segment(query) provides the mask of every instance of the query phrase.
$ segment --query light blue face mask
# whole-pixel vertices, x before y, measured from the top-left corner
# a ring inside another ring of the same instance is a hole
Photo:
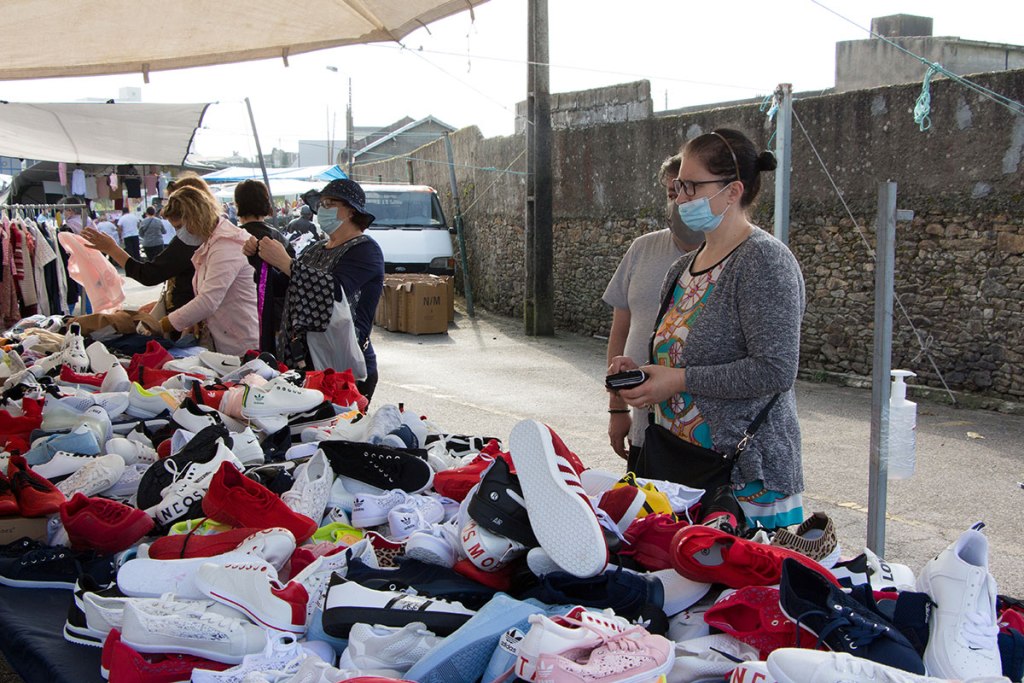
[[[338,207],[333,207],[329,208],[321,206],[318,211],[317,217],[321,229],[329,236],[338,229],[343,221],[338,214]]]
[[[194,235],[188,231],[184,226],[176,230],[176,236],[180,241],[189,246],[200,246],[203,242],[202,238]]]
[[[726,189],[728,185],[710,197],[704,197],[686,202],[677,206],[679,217],[686,227],[693,231],[707,233],[716,229],[721,223],[731,204],[719,215],[715,215],[710,206],[710,199],[715,197]]]

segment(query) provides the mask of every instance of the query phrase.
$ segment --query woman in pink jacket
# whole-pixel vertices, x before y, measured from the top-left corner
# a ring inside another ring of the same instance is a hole
[[[171,193],[163,210],[164,217],[177,229],[184,228],[189,237],[201,243],[192,258],[195,269],[193,283],[195,298],[160,321],[164,334],[172,337],[190,328],[204,346],[221,353],[241,355],[247,350],[258,348],[257,298],[252,267],[242,250],[249,234],[220,216],[220,209],[207,194],[191,187],[183,187]]]

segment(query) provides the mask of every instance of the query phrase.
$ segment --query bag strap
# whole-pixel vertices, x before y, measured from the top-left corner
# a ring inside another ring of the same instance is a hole
[[[766,405],[758,414],[748,428],[744,431],[744,435],[736,447],[736,456],[738,457],[746,448],[749,442],[764,422],[768,414],[779,398],[782,392],[775,394]]]

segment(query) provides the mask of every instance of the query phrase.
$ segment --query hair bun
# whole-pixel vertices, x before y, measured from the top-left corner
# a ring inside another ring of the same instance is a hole
[[[756,169],[758,172],[773,171],[777,168],[777,160],[775,154],[770,151],[766,150],[758,155],[756,162]]]

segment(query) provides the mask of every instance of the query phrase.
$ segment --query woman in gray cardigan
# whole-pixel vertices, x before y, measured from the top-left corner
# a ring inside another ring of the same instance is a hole
[[[749,222],[747,210],[760,190],[760,172],[775,170],[775,158],[768,152],[759,154],[751,141],[739,131],[720,129],[690,140],[682,149],[683,162],[677,179],[679,216],[689,228],[705,233],[706,241],[702,248],[679,259],[667,274],[660,298],[669,304],[660,312],[652,340],[652,364],[644,367],[650,379],[638,387],[619,392],[630,406],[652,406],[656,423],[692,443],[724,453],[733,453],[745,430],[776,393],[781,395],[733,469],[733,486],[749,524],[758,522],[771,529],[803,521],[801,448],[794,389],[798,365],[800,329],[805,306],[804,282],[797,261],[785,245]],[[638,365],[628,357],[615,358],[609,372],[635,369]]]

